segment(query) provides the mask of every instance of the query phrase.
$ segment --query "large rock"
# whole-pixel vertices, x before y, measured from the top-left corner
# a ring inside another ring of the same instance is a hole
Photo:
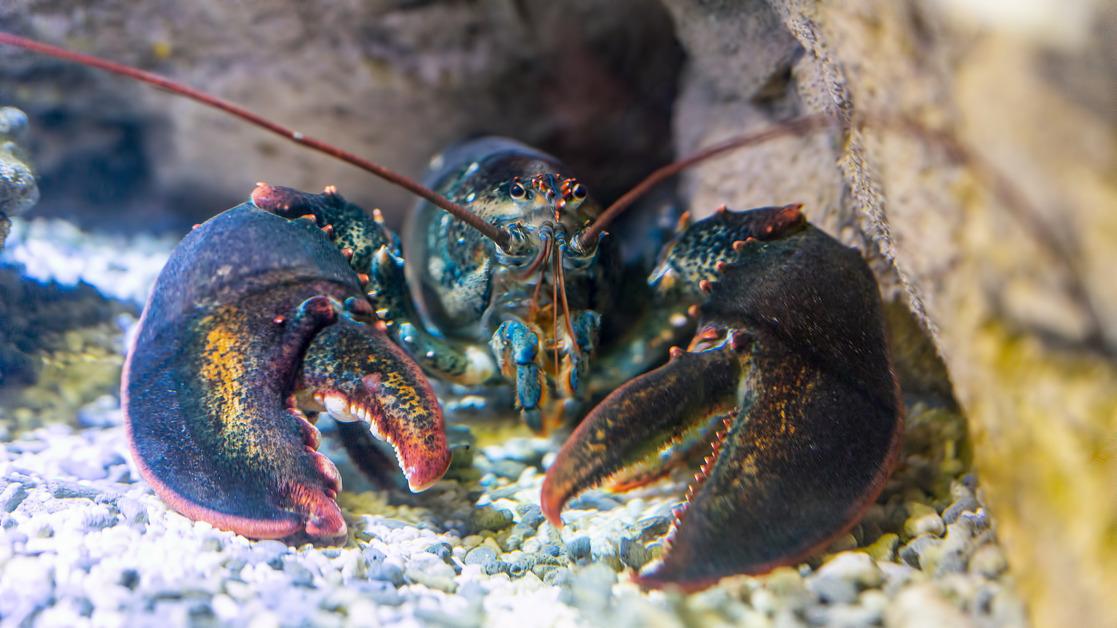
[[[1104,35],[1113,29],[1114,13],[1101,5],[1082,7],[1080,24],[1053,3],[1034,31],[1011,15],[989,17],[991,27],[1013,26],[1011,33],[973,25],[972,16],[943,12],[951,5],[881,0],[821,4],[804,0],[736,2],[666,0],[690,59],[675,123],[679,146],[684,151],[797,114],[828,111],[845,122],[862,119],[863,127],[771,142],[697,169],[686,179],[695,211],[708,211],[724,202],[739,207],[801,201],[812,219],[868,255],[899,322],[916,320],[918,334],[906,328],[896,349],[902,371],[911,355],[927,355],[918,338],[929,339],[948,368],[955,395],[970,417],[975,461],[1023,594],[1037,623],[1048,625],[1095,625],[1117,622],[1109,596],[1117,587],[1117,327],[1117,296],[1110,273],[1117,263],[1117,146],[1111,97],[1117,90],[1112,51],[1105,52]],[[927,129],[945,131],[952,139],[901,129],[894,122],[897,115],[910,116]],[[904,385],[918,387],[928,383],[907,377]]]
[[[27,116],[20,110],[10,107],[0,107],[0,249],[2,249],[10,228],[10,217],[19,215],[34,205],[39,200],[39,191],[31,168],[27,162],[26,154],[19,143],[25,139],[28,122]]]
[[[236,102],[277,121],[415,177],[421,177],[431,157],[451,143],[482,133],[508,134],[561,155],[597,195],[611,196],[672,154],[669,123],[681,53],[673,39],[670,19],[661,7],[641,0],[548,2],[544,0],[456,2],[402,0],[308,3],[301,0],[220,3],[104,1],[78,8],[59,0],[6,0],[0,4],[0,28],[161,73]],[[296,146],[228,116],[122,78],[0,46],[0,93],[8,94],[38,122],[34,148],[45,194],[39,212],[153,227],[172,225],[180,229],[245,199],[258,179],[309,190],[335,183],[342,193],[369,207],[381,207],[392,221],[414,204],[410,195],[354,168]]]

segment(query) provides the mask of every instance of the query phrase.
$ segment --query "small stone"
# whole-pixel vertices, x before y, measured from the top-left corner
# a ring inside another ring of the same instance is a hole
[[[534,530],[546,520],[539,506],[535,504],[521,504],[515,509],[520,516],[520,523]]]
[[[838,554],[820,567],[817,572],[819,577],[832,577],[853,582],[861,589],[879,587],[883,580],[883,576],[871,557],[863,553],[850,551]]]
[[[428,546],[425,551],[438,557],[445,562],[449,564],[452,560],[453,554],[453,549],[450,544],[443,542]]]
[[[937,536],[941,536],[945,530],[945,525],[942,519],[932,507],[916,502],[912,502],[907,505],[909,515],[904,524],[904,531],[907,536],[914,537],[924,534],[929,534]]]
[[[0,510],[9,513],[15,511],[27,496],[27,489],[21,484],[14,482],[9,484],[0,493]]]
[[[573,573],[568,568],[557,568],[545,574],[544,581],[546,585],[553,586],[560,586],[567,585],[573,581]]]
[[[592,549],[591,540],[588,536],[582,536],[574,539],[566,545],[567,554],[571,561],[577,564],[587,561],[591,558]]]
[[[146,523],[148,520],[148,514],[146,506],[138,500],[128,497],[121,497],[116,502],[117,509],[126,522],[131,523]]]
[[[952,503],[942,514],[943,521],[947,524],[954,523],[964,513],[970,511],[976,511],[980,506],[979,502],[971,493]]]
[[[94,500],[101,496],[101,492],[94,488],[71,481],[60,480],[51,483],[49,487],[52,496],[59,499],[74,498],[82,498]]]
[[[397,587],[402,586],[405,581],[403,568],[399,564],[389,561],[385,561],[374,570],[370,567],[368,578],[387,582]]]
[[[608,511],[617,507],[621,504],[610,496],[599,491],[588,491],[578,497],[570,501],[567,506],[569,509]]]
[[[498,531],[513,525],[514,521],[514,517],[510,511],[486,506],[477,508],[473,512],[471,516],[471,521],[473,529],[482,531],[486,530],[493,531]]]
[[[505,459],[503,460],[498,460],[492,463],[489,470],[498,477],[502,477],[513,481],[518,480],[520,476],[527,467],[525,464],[512,460]]]
[[[807,579],[807,588],[819,598],[824,604],[848,604],[854,602],[857,598],[857,587],[854,582],[835,576],[820,576]]]
[[[987,544],[978,548],[973,554],[969,562],[969,572],[979,574],[987,578],[994,579],[1001,575],[1007,568],[1007,562],[1003,553],[997,545],[993,544]]]
[[[649,558],[648,552],[642,543],[626,538],[622,538],[618,546],[618,555],[622,564],[632,569],[638,571],[641,567],[648,562]]]
[[[927,560],[929,554],[935,551],[941,543],[941,540],[933,536],[927,535],[923,535],[915,538],[901,548],[899,552],[899,556],[904,562],[913,567],[927,570],[930,567]]]
[[[669,531],[672,524],[672,518],[667,516],[655,516],[642,519],[635,524],[635,528],[639,530],[638,540],[644,543],[648,543],[661,537]]]
[[[874,542],[862,550],[876,561],[889,561],[894,560],[896,550],[899,544],[899,537],[894,533],[884,533]]]
[[[482,565],[482,572],[491,576],[500,573],[507,573],[509,566],[505,561],[494,559]]]
[[[481,545],[469,551],[464,561],[465,565],[484,565],[496,560],[497,552],[487,546]]]
[[[447,564],[436,557],[431,556],[429,560],[423,560],[420,555],[414,557],[409,563],[404,573],[405,579],[411,582],[420,584],[431,588],[449,593],[455,592],[457,586],[454,580],[454,570]]]
[[[306,587],[312,587],[314,583],[314,577],[311,571],[304,565],[294,560],[289,560],[284,562],[283,571],[290,579],[292,585]]]
[[[891,627],[902,628],[927,628],[943,626],[960,626],[967,625],[967,618],[953,605],[948,601],[930,584],[916,584],[901,591],[885,612],[885,624]]]

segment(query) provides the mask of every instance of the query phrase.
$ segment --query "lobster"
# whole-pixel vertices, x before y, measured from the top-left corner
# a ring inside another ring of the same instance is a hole
[[[728,575],[763,571],[800,561],[849,529],[880,493],[898,454],[903,413],[898,384],[891,363],[876,282],[863,257],[808,222],[799,204],[717,212],[700,222],[683,217],[646,280],[626,285],[617,243],[604,229],[644,191],[692,164],[775,136],[802,133],[830,124],[825,117],[800,118],[766,133],[732,139],[662,168],[605,210],[557,158],[509,139],[487,137],[456,145],[435,158],[424,184],[160,76],[0,32],[0,41],[146,81],[231,113],[295,142],[351,162],[420,196],[401,240],[380,219],[347,201],[332,186],[316,195],[260,182],[245,202],[199,225],[179,243],[152,289],[126,362],[121,392],[129,443],[141,474],[171,507],[189,517],[255,538],[283,538],[300,533],[328,543],[343,538],[347,528],[335,498],[342,487],[337,469],[318,449],[317,413],[327,412],[341,423],[347,450],[375,457],[374,437],[390,444],[412,490],[421,491],[440,479],[450,463],[443,410],[455,408],[453,390],[498,399],[510,393],[513,409],[532,430],[544,433],[577,424],[547,472],[540,499],[544,515],[557,527],[565,504],[582,491],[603,484],[625,489],[648,483],[676,465],[700,460],[661,561],[636,576],[643,587],[703,588]]]

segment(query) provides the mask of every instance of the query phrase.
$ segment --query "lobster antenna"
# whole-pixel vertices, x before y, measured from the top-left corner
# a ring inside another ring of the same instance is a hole
[[[603,212],[581,235],[579,239],[586,245],[591,245],[608,224],[656,185],[696,164],[739,148],[760,144],[784,136],[800,135],[836,124],[834,118],[826,114],[812,114],[792,119],[758,133],[737,136],[700,150],[686,157],[658,168],[610,205]]]
[[[106,71],[153,85],[231,115],[288,140],[343,161],[375,175],[422,198],[443,209],[472,227],[504,249],[509,245],[510,238],[506,232],[486,222],[473,212],[409,178],[364,158],[323,141],[278,124],[238,105],[160,75],[89,55],[76,52],[6,32],[0,32],[0,43]]]

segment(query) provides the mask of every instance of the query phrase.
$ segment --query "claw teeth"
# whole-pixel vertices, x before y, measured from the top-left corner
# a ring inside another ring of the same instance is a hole
[[[336,420],[344,422],[352,422],[359,419],[350,412],[351,406],[345,396],[338,394],[326,394],[320,402],[326,407],[328,413]]]

